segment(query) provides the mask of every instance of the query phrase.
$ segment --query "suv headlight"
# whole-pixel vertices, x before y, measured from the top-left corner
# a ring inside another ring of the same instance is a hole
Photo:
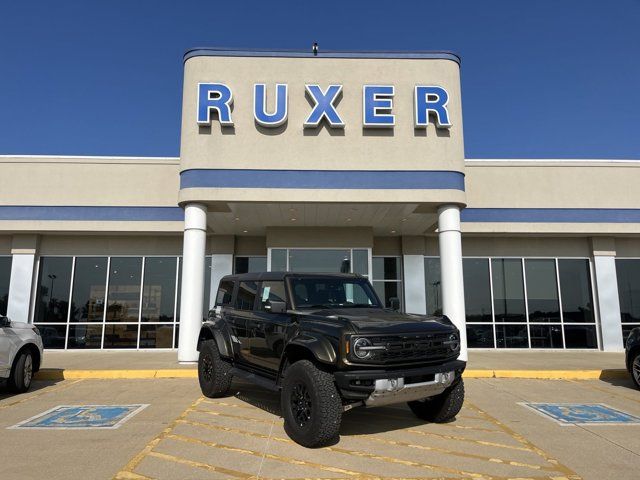
[[[41,335],[39,330],[36,326],[32,326],[32,330],[35,334],[39,336]]]
[[[460,341],[458,333],[452,333],[444,343],[443,341],[444,344],[449,346],[452,351],[456,351],[460,349]]]
[[[371,341],[365,337],[353,338],[353,353],[356,358],[362,360],[368,359],[372,357],[375,351],[379,351],[386,350],[386,347],[381,345],[373,345]]]

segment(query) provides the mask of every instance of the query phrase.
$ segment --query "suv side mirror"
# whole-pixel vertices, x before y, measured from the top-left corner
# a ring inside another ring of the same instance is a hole
[[[9,327],[11,326],[11,321],[8,317],[4,316],[0,316],[0,328]]]
[[[286,311],[286,303],[281,301],[269,301],[264,305],[264,309],[268,312],[276,314],[285,313]]]
[[[390,297],[389,300],[390,304],[390,308],[395,311],[399,311],[400,309],[400,299],[397,297]]]

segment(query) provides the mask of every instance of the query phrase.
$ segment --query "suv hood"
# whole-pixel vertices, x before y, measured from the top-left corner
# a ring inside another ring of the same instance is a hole
[[[397,333],[423,333],[447,332],[455,330],[455,325],[445,316],[431,316],[402,313],[390,310],[367,308],[345,308],[343,309],[325,309],[312,312],[312,316],[335,319],[351,324],[355,333],[380,333],[384,334]]]

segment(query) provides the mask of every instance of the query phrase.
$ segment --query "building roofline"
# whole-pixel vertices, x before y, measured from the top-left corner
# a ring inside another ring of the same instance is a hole
[[[196,47],[186,51],[183,57],[183,63],[192,57],[207,56],[236,57],[260,57],[283,58],[342,58],[346,59],[350,58],[361,59],[436,59],[449,60],[453,61],[459,65],[461,64],[461,57],[453,52],[445,51],[349,51],[320,50],[316,56],[309,50],[248,49],[244,48],[209,47]]]

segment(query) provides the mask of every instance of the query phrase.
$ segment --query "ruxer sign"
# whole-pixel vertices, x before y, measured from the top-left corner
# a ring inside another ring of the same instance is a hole
[[[448,129],[451,125],[447,106],[449,99],[448,92],[440,86],[426,85],[418,85],[414,87],[413,104],[415,128],[426,128],[430,121],[430,113],[433,117],[437,128]],[[395,87],[391,85],[362,85],[362,125],[368,128],[393,128],[396,122],[393,107]],[[206,126],[211,124],[211,112],[217,113],[218,120],[222,126],[234,126],[231,107],[234,99],[232,90],[228,85],[221,83],[198,83],[197,120],[198,125]],[[316,84],[305,84],[305,91],[314,105],[303,123],[305,128],[317,128],[324,120],[330,128],[345,128],[345,123],[338,112],[337,102],[344,87],[336,83],[324,88]],[[253,113],[256,123],[262,127],[273,128],[284,124],[288,117],[288,84],[276,84],[274,106],[270,111],[267,106],[267,84],[254,84]]]

